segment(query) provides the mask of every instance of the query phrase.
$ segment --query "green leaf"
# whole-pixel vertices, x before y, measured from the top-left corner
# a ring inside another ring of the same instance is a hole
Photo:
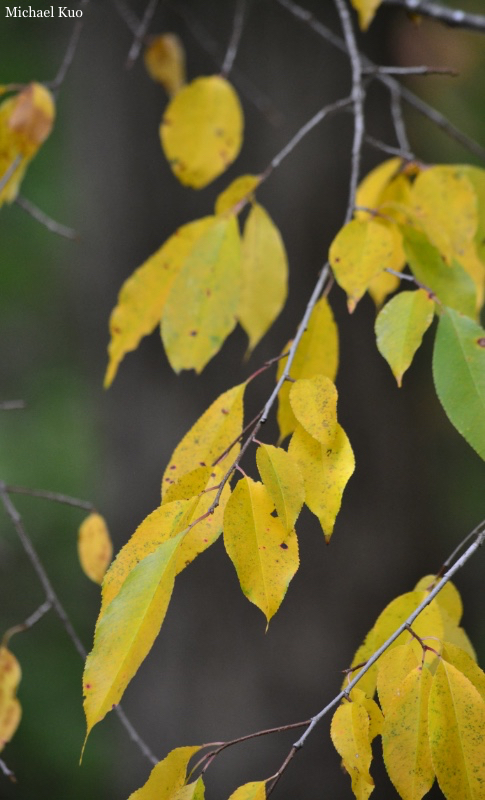
[[[476,289],[472,279],[455,259],[450,266],[446,263],[435,246],[431,244],[424,234],[417,230],[408,226],[403,226],[404,248],[410,268],[417,280],[432,291],[442,303],[471,317],[475,317],[476,301]]]
[[[433,376],[438,397],[450,421],[481,457],[485,460],[485,330],[472,320],[460,314],[448,307],[440,317],[433,355]]]
[[[214,218],[214,223],[197,241],[181,268],[172,286],[164,307],[161,324],[161,335],[170,364],[176,372],[186,369],[194,369],[198,374],[218,351],[235,326],[240,293],[240,240],[237,220],[232,216]]]
[[[398,386],[402,386],[402,376],[411,364],[415,354],[421,343],[423,335],[432,322],[434,314],[434,303],[423,289],[415,291],[404,291],[389,301],[378,315],[375,325],[377,344],[379,351],[388,363],[397,381]]]

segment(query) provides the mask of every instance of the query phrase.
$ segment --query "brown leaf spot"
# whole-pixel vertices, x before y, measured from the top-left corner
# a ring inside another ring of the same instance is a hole
[[[222,413],[226,415],[230,412],[226,409],[222,408],[221,410],[221,414]]]
[[[195,337],[198,333],[198,331],[197,330],[193,330],[188,334],[192,337]]]
[[[477,339],[477,343],[479,347],[485,348],[485,337],[479,337],[481,338]]]
[[[206,463],[202,461],[198,463],[200,463],[200,466],[205,467],[206,465]]]
[[[168,468],[171,470],[172,470],[176,469],[176,465],[174,464],[173,464]]]
[[[281,543],[280,547],[285,550],[288,549],[288,545],[287,544],[283,542],[284,543]]]

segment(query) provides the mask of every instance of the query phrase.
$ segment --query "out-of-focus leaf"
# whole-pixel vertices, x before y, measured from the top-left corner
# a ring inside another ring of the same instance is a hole
[[[258,449],[256,455],[257,466],[262,480],[273,501],[280,520],[287,531],[291,531],[294,527],[305,498],[303,479],[298,467],[285,450],[269,445],[262,444]]]
[[[197,746],[178,747],[172,751],[153,768],[147,781],[142,787],[130,795],[129,800],[183,800],[196,800],[194,795],[186,797],[178,794],[183,788],[186,780],[187,768],[189,761],[201,748]]]
[[[286,253],[280,233],[267,213],[259,204],[254,203],[246,222],[242,241],[241,262],[241,295],[237,314],[239,322],[249,337],[248,352],[252,351],[280,313],[286,300],[288,285],[288,266]]]
[[[402,292],[388,302],[377,317],[375,325],[377,344],[379,351],[388,363],[399,386],[402,386],[402,376],[411,364],[415,354],[421,343],[423,335],[433,320],[435,303],[424,290],[419,289],[415,291],[406,291]]]
[[[485,330],[472,320],[458,313],[450,308],[446,308],[441,316],[438,326],[433,355],[433,377],[438,397],[450,421],[481,457],[485,460]]]
[[[199,189],[207,185],[225,170],[237,157],[242,143],[243,121],[242,109],[237,94],[231,85],[225,78],[216,75],[196,79],[181,89],[170,102],[164,114],[160,129],[161,143],[167,159],[175,175],[181,183]]]
[[[216,217],[213,224],[198,240],[178,272],[166,301],[161,321],[161,335],[169,361],[176,372],[186,369],[195,369],[198,374],[218,351],[235,326],[240,294],[240,240],[237,220],[233,217]]]
[[[356,193],[355,206],[366,208],[373,210],[377,210],[380,204],[380,200],[384,190],[388,184],[398,171],[403,161],[399,158],[394,157],[383,162],[376,167],[369,173],[365,177],[360,183]],[[368,213],[358,209],[355,213],[355,218],[362,220],[368,219]]]
[[[82,569],[89,578],[96,583],[101,584],[112,557],[113,549],[111,540],[107,526],[103,517],[96,513],[91,513],[84,521],[79,528],[78,541],[78,553]]]
[[[358,13],[360,28],[364,31],[368,28],[373,19],[376,12],[382,1],[383,0],[351,0],[351,3]]]
[[[261,176],[253,175],[245,175],[237,178],[233,181],[229,185],[217,198],[215,206],[215,212],[217,215],[226,213],[237,208],[242,201],[251,199],[261,180]]]
[[[460,621],[463,613],[463,604],[460,594],[454,584],[449,580],[441,590],[436,597],[436,601],[440,607],[444,609],[448,614],[453,622],[457,625]],[[426,575],[415,585],[415,591],[430,591],[439,580],[435,575]]]
[[[16,658],[11,651],[4,646],[0,646],[0,753],[6,744],[11,740],[17,729],[21,718],[21,707],[16,695],[16,691],[21,678],[21,671],[20,666]]]
[[[337,327],[335,323],[331,308],[326,298],[322,297],[317,303],[312,312],[307,329],[304,333],[297,350],[290,371],[291,377],[295,380],[303,378],[311,378],[318,374],[322,374],[334,381],[337,373],[339,348]],[[279,391],[277,419],[280,431],[280,442],[295,430],[297,422],[290,405],[289,396],[291,385],[286,381]],[[278,363],[277,380],[281,377],[287,360],[283,357]],[[283,353],[288,352],[291,342],[284,348]]]
[[[144,63],[150,77],[163,86],[169,97],[174,96],[186,82],[185,53],[181,40],[176,34],[168,33],[151,37],[144,52]]]
[[[226,550],[235,567],[243,593],[261,610],[269,622],[278,609],[286,593],[289,584],[299,566],[298,545],[295,532],[286,530],[278,517],[272,516],[274,504],[264,485],[245,476],[237,484],[226,506],[224,517],[224,542]]]

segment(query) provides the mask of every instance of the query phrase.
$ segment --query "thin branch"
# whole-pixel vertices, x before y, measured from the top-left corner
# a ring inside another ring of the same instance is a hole
[[[17,783],[17,780],[14,773],[11,771],[3,760],[4,759],[0,759],[0,769],[3,773],[5,776],[9,778],[11,782],[16,783]]]
[[[68,71],[73,61],[78,45],[81,33],[85,22],[84,13],[90,1],[91,0],[81,0],[79,7],[82,13],[81,17],[77,18],[60,67],[54,80],[46,84],[51,90],[56,95],[65,79]]]
[[[50,231],[62,237],[72,240],[78,239],[79,237],[75,230],[61,224],[54,220],[25,197],[19,195],[16,199],[16,203],[33,218],[40,223]]]
[[[387,75],[377,75],[376,79],[388,87],[391,92],[398,92],[401,98],[441,129],[449,136],[457,141],[464,147],[481,159],[485,161],[485,149],[480,144],[456,127],[442,114],[423,101],[416,95],[405,87],[400,85],[395,79]],[[275,0],[296,18],[308,25],[313,31],[342,52],[347,54],[347,48],[345,42],[331,31],[312,14],[291,0]],[[362,67],[370,67],[375,66],[371,60],[361,55]],[[403,147],[403,141],[399,142]],[[396,112],[396,105],[393,110]]]
[[[117,715],[121,723],[127,732],[129,737],[142,753],[154,766],[160,761],[159,760],[138,733],[124,711],[123,707],[118,703],[113,710]]]
[[[137,30],[127,58],[126,66],[128,69],[132,67],[138,58],[143,42],[145,36],[151,23],[157,7],[159,0],[149,0]]]
[[[26,403],[22,400],[15,400],[11,401],[4,401],[0,402],[0,411],[20,410],[26,408]]]
[[[125,23],[133,34],[136,35],[139,25],[139,21],[137,17],[124,1],[125,0],[111,0],[112,4],[118,12],[120,16]]]
[[[441,67],[415,66],[406,67],[386,66],[376,65],[372,67],[364,67],[363,74],[367,76],[387,75],[408,76],[414,76],[443,75],[456,77],[460,74],[455,70],[448,67]]]
[[[404,119],[402,104],[402,98],[400,92],[400,86],[397,82],[388,81],[385,85],[389,92],[390,96],[390,111],[396,137],[400,147],[405,150],[411,149]]]
[[[48,599],[38,607],[24,622],[14,626],[7,630],[1,641],[2,646],[6,647],[12,636],[16,634],[31,629],[52,607],[52,601]]]
[[[237,53],[243,28],[246,5],[246,0],[237,0],[232,32],[227,51],[225,55],[221,71],[222,76],[227,78],[233,66]]]
[[[383,5],[398,6],[406,10],[432,19],[442,23],[450,27],[456,27],[482,33],[485,33],[485,15],[470,13],[457,9],[453,9],[425,0],[383,0]]]
[[[79,508],[89,511],[94,511],[95,509],[94,505],[90,501],[86,501],[56,492],[40,490],[36,490],[20,486],[4,484],[5,491],[10,494],[20,494],[48,500],[51,501]]]
[[[351,172],[348,207],[345,222],[349,222],[352,217],[360,171],[360,165],[363,140],[365,132],[364,105],[365,96],[362,78],[362,66],[360,54],[358,49],[348,5],[346,0],[334,0],[340,18],[348,56],[350,60],[352,73],[352,95],[354,110],[354,135],[351,159]]]
[[[411,150],[393,147],[367,134],[365,137],[365,142],[378,150],[390,155],[401,157],[405,161],[415,161],[415,155],[410,151]]]
[[[22,157],[19,155],[17,155],[13,162],[9,166],[5,172],[0,178],[0,193],[4,189],[6,185],[22,161]]]
[[[0,480],[0,499],[6,512],[12,523],[33,568],[37,575],[46,595],[46,599],[51,605],[59,618],[82,660],[85,661],[87,653],[54,589],[38,555],[27,533],[20,515],[10,498],[5,483]],[[154,764],[159,762],[148,747],[138,735],[122,710],[117,706],[116,710],[122,724],[127,731],[131,739],[136,742],[143,754]]]

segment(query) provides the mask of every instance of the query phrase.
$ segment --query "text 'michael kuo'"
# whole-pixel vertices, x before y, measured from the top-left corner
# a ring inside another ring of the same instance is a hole
[[[80,9],[73,9],[66,6],[54,6],[52,5],[45,9],[37,9],[30,6],[26,7],[18,6],[5,6],[5,16],[12,18],[32,17],[37,18],[51,18],[55,17],[68,18],[79,18],[83,16],[83,11]]]

